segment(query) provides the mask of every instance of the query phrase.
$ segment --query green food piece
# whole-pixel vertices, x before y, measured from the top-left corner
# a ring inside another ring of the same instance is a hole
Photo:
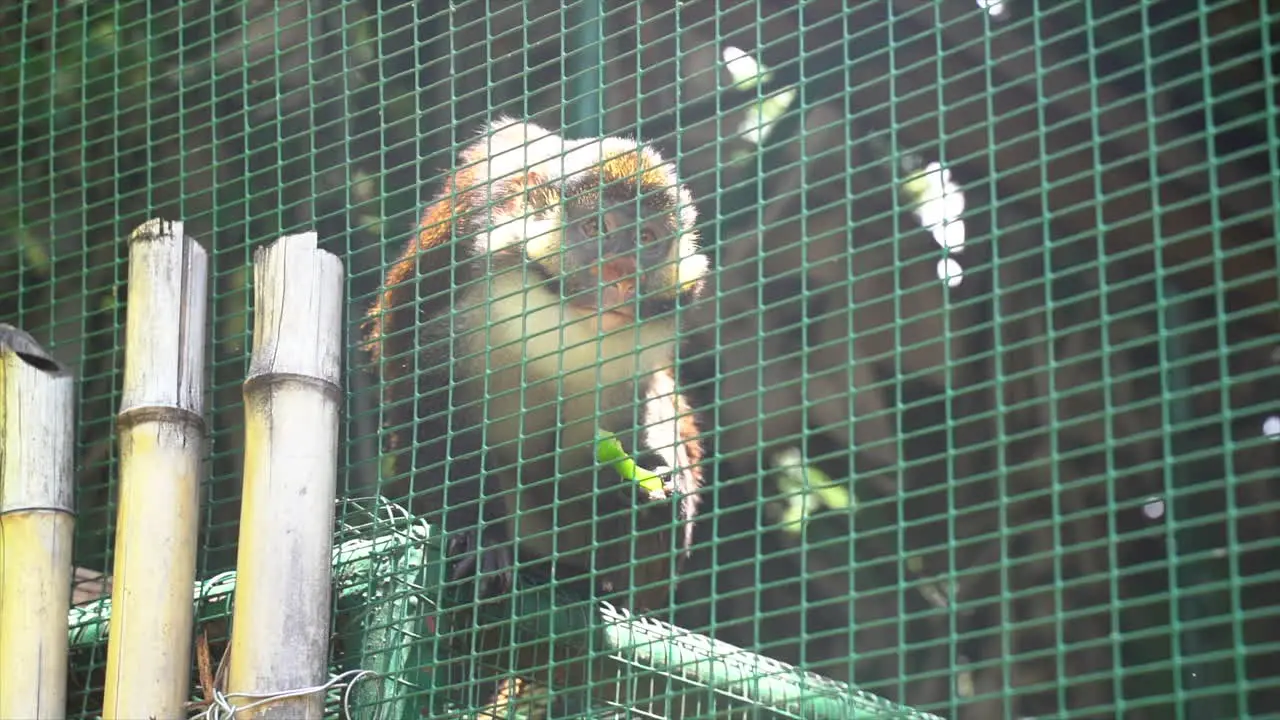
[[[596,457],[599,462],[611,465],[614,469],[623,479],[639,483],[645,490],[651,493],[660,493],[663,489],[663,483],[661,478],[658,474],[638,466],[630,456],[626,454],[620,443],[612,433],[599,431],[596,446]]]
[[[785,494],[795,494],[784,502],[785,507],[781,512],[780,524],[787,530],[798,531],[804,520],[810,515],[824,507],[835,510],[845,510],[854,506],[855,500],[845,484],[834,481],[824,472],[816,466],[804,463],[800,452],[793,448],[777,454],[772,463],[780,472],[779,489]]]

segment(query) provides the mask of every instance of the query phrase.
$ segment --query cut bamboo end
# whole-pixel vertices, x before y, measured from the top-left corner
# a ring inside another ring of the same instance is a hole
[[[184,223],[152,219],[138,227],[130,237],[124,380],[122,396],[121,416],[136,408],[176,408],[199,415],[203,409],[204,363],[208,285],[208,257],[203,247],[185,234]]]
[[[185,235],[183,223],[151,219],[130,236],[123,399],[117,422],[120,441],[120,485],[109,645],[103,718],[183,717],[190,683],[192,621],[191,588],[195,579],[200,481],[204,438],[203,401],[208,265],[206,250]]]
[[[40,510],[74,513],[72,478],[74,443],[74,381],[68,369],[52,357],[27,333],[9,325],[0,324],[0,389],[3,391],[0,420],[0,437],[5,449],[0,479],[0,512],[7,514],[21,511]]]
[[[75,519],[73,494],[74,384],[71,373],[21,330],[0,323],[0,579],[0,712],[0,717],[64,718],[68,659],[68,613],[71,601],[72,545]]]
[[[255,253],[254,332],[250,370],[244,385],[246,429],[244,482],[237,571],[238,575],[227,690],[245,718],[322,718],[323,692],[301,693],[256,706],[252,695],[314,689],[326,682],[330,627],[331,557],[336,487],[344,272],[338,257],[318,249],[314,232],[284,237]]]
[[[281,237],[276,243],[256,249],[254,259],[254,319],[252,353],[247,382],[266,376],[311,378],[331,385],[339,391],[342,365],[341,339],[344,269],[340,259],[328,252],[318,249],[317,233],[310,232]]]

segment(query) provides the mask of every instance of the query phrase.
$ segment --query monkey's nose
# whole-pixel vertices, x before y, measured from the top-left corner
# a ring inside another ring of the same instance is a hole
[[[610,285],[620,282],[635,283],[636,264],[633,258],[614,258],[604,263],[600,271],[600,278],[603,283]]]
[[[605,263],[600,272],[601,286],[601,299],[602,309],[627,312],[629,304],[634,301],[636,285],[636,266],[634,261],[630,259],[614,259]]]
[[[620,282],[604,286],[601,290],[601,300],[600,307],[602,311],[630,314],[634,313],[632,306],[635,296],[632,284],[628,281],[620,281]]]

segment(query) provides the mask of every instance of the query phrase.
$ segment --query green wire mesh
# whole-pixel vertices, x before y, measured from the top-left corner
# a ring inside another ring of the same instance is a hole
[[[206,585],[234,570],[243,438],[241,383],[248,365],[252,249],[289,232],[314,231],[349,271],[348,348],[339,496],[366,499],[406,472],[381,457],[379,389],[355,326],[463,143],[500,112],[570,135],[638,134],[674,158],[698,205],[702,238],[714,265],[709,321],[689,327],[681,370],[706,430],[708,503],[668,629],[690,631],[822,678],[792,697],[762,669],[742,682],[724,716],[755,717],[789,703],[796,717],[851,716],[852,688],[944,718],[1259,718],[1280,715],[1276,467],[1280,467],[1280,293],[1275,226],[1280,190],[1275,6],[1246,0],[1106,3],[1083,0],[676,1],[422,0],[0,3],[0,320],[22,327],[78,372],[77,567],[111,576],[116,492],[114,417],[121,396],[127,233],[151,216],[179,220],[210,252],[209,446],[198,573]],[[383,717],[476,717],[498,681],[473,644],[467,603],[430,587],[403,592],[404,564],[369,560],[335,596],[334,670],[373,665],[400,673],[372,694]],[[68,716],[92,719],[101,711],[105,647],[93,631],[98,591],[79,592]],[[582,707],[571,688],[523,704],[563,718],[613,712]],[[227,609],[212,602],[197,617],[215,652],[225,640]],[[725,647],[697,638],[659,646],[704,663]],[[367,521],[343,504],[335,547]],[[554,632],[522,619],[520,642],[555,641]]]

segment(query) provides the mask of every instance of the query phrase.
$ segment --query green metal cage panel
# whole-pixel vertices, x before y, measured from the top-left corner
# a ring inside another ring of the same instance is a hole
[[[313,231],[347,269],[345,396],[341,430],[332,673],[375,672],[329,694],[328,713],[356,717],[624,717],[620,708],[595,707],[574,689],[523,684],[511,712],[490,705],[512,645],[577,641],[691,699],[683,717],[1236,719],[1280,717],[1280,362],[1278,6],[1268,0],[1107,3],[1094,0],[454,0],[238,0],[82,2],[0,4],[0,320],[30,332],[78,377],[76,567],[111,577],[117,487],[114,415],[120,402],[128,233],[152,216],[181,221],[210,254],[208,449],[203,488],[196,627],[214,661],[225,644],[235,566],[254,249],[286,233]],[[515,607],[494,612],[446,589],[439,533],[424,518],[384,519],[363,502],[416,471],[389,462],[377,368],[361,347],[359,322],[462,147],[498,114],[527,119],[570,138],[635,134],[674,160],[696,203],[712,288],[679,332],[681,378],[701,420],[706,488],[692,555],[667,616],[645,620],[522,578]],[[73,609],[68,718],[100,716],[109,597],[86,590]]]

